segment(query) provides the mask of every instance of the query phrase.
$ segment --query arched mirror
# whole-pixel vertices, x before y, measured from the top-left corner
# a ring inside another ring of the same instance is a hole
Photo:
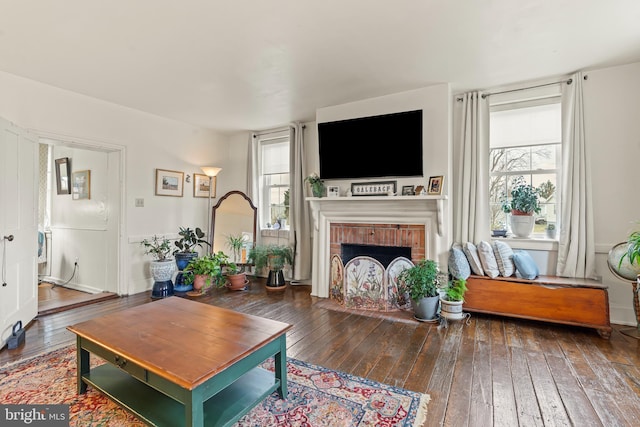
[[[245,263],[248,251],[254,245],[256,236],[257,210],[248,196],[242,192],[234,190],[222,196],[212,210],[213,252],[221,251],[230,256],[230,259],[237,263]],[[242,246],[238,251],[234,251],[230,245],[230,238],[242,238]]]

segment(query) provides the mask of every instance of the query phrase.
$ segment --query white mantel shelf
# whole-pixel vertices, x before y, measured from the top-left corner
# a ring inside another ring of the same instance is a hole
[[[309,197],[305,199],[310,202],[312,212],[317,212],[320,206],[332,203],[363,204],[363,207],[372,202],[383,203],[389,203],[389,206],[407,206],[404,204],[409,204],[417,202],[424,202],[426,203],[435,202],[436,206],[436,217],[438,235],[442,236],[443,232],[443,201],[448,199],[448,196],[419,196],[355,196],[333,197]],[[317,230],[317,220],[314,213],[314,224]]]

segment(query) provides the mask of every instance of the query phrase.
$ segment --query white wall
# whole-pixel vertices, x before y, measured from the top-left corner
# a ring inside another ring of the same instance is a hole
[[[193,198],[192,183],[185,183],[183,198],[154,196],[155,168],[182,171],[186,174],[201,173],[199,166],[213,165],[224,167],[218,179],[218,189],[230,189],[235,186],[227,181],[232,174],[225,167],[229,162],[228,136],[70,92],[9,74],[0,72],[0,116],[37,134],[68,141],[109,147],[124,154],[124,167],[120,179],[125,181],[123,214],[121,257],[123,270],[120,274],[120,292],[124,294],[139,292],[151,288],[152,282],[148,268],[148,260],[139,244],[141,238],[155,234],[177,235],[180,226],[207,228],[207,198]],[[144,198],[144,208],[133,207],[135,198]],[[81,256],[92,257],[90,252]]]
[[[598,273],[609,287],[611,322],[636,325],[636,318],[633,310],[631,284],[618,279],[610,273],[606,261],[607,253],[615,244],[625,241],[630,232],[640,229],[640,201],[637,197],[638,183],[637,174],[640,155],[640,62],[628,65],[594,70],[586,72],[588,79],[584,81],[585,123],[585,137],[589,148],[593,166],[592,185],[594,205],[594,215]]]

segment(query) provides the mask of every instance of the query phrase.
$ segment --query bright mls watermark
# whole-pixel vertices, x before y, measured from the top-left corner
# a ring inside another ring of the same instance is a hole
[[[0,405],[0,426],[26,426],[49,427],[69,427],[69,404],[48,405],[24,404],[22,405]]]

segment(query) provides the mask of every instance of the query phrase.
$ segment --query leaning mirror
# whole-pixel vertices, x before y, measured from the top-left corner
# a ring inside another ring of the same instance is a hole
[[[255,243],[257,213],[257,209],[247,195],[240,191],[230,191],[219,199],[212,211],[213,251],[216,252],[221,251],[230,256],[230,259],[237,263],[246,263],[248,253]]]

